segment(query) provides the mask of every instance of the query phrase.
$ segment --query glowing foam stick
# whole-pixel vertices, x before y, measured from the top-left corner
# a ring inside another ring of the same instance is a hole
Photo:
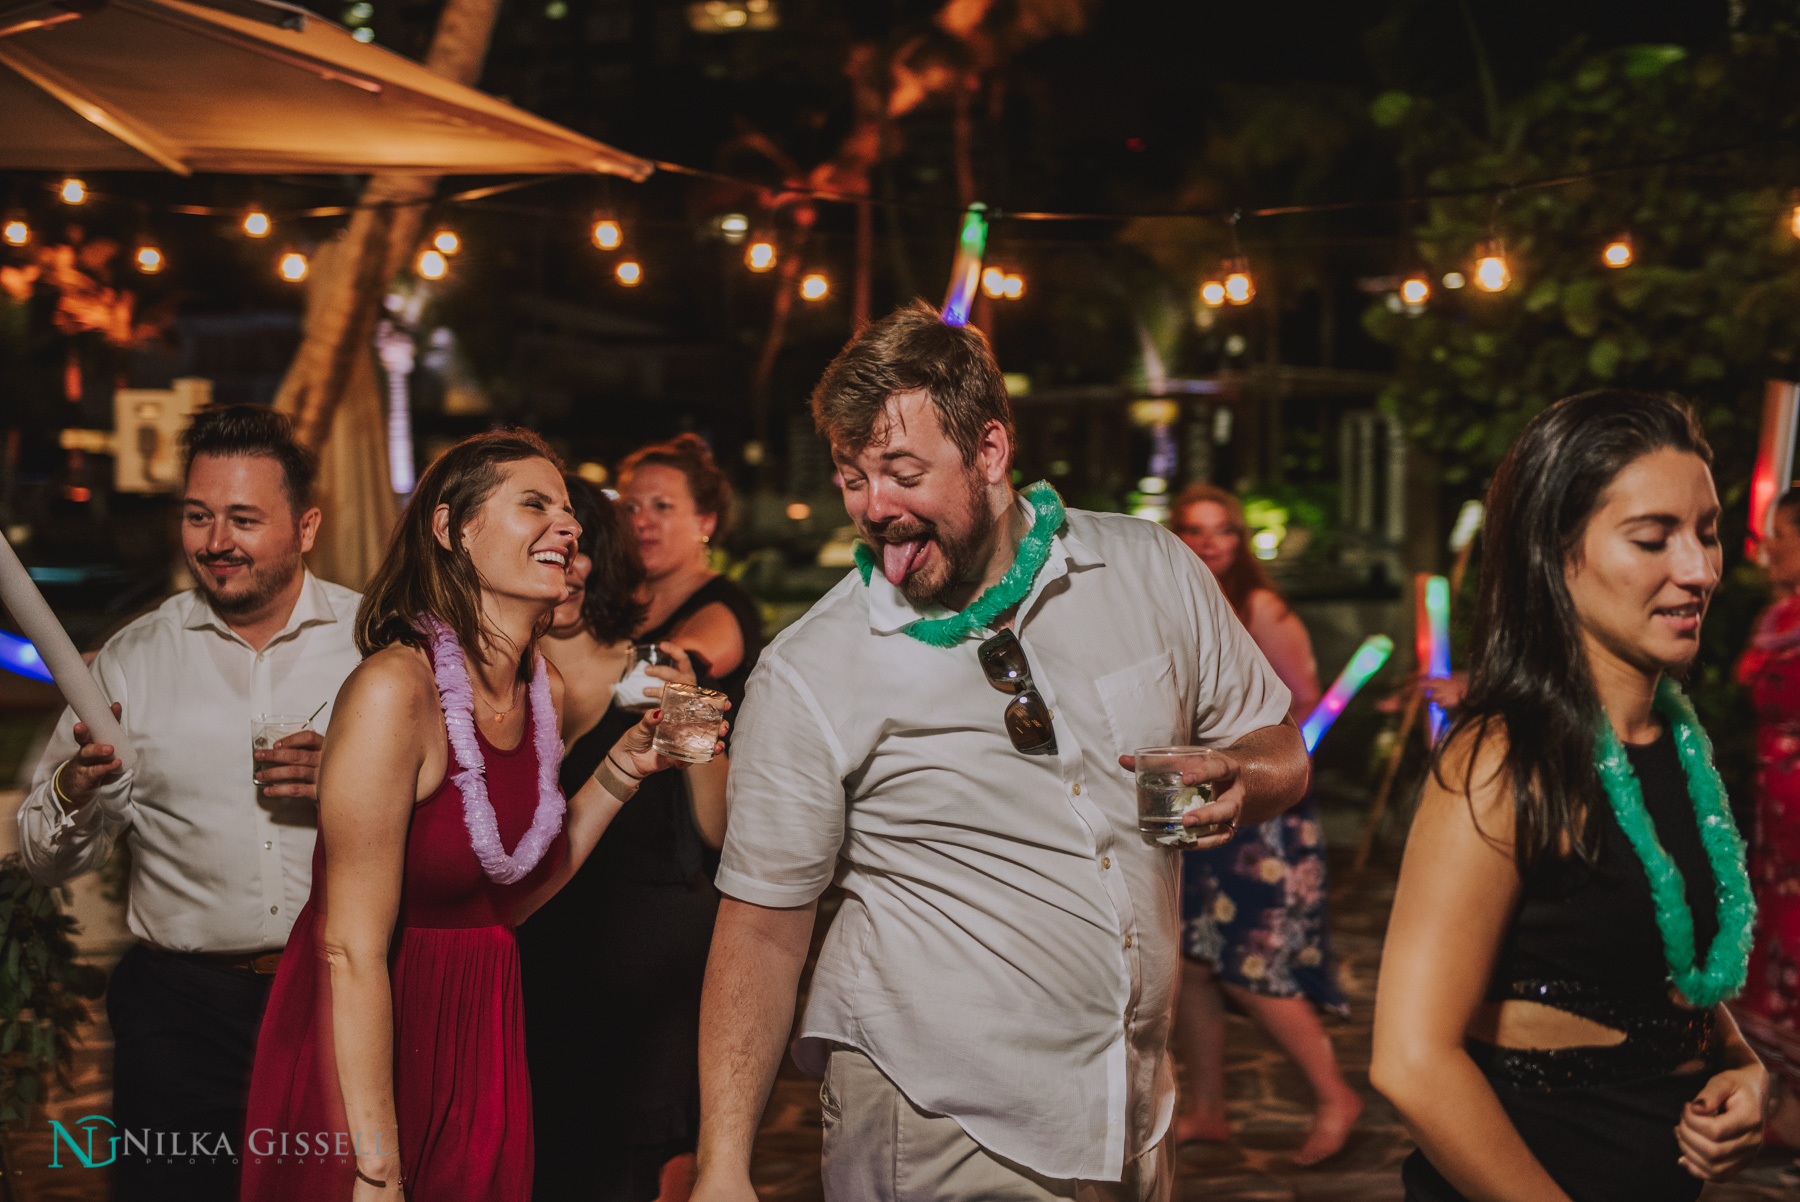
[[[947,325],[961,326],[967,324],[971,305],[980,279],[988,230],[986,205],[975,202],[966,211],[948,290],[942,310],[942,319]]]
[[[28,640],[0,630],[0,666],[19,675],[49,683],[54,679],[36,649]]]
[[[1415,633],[1416,649],[1420,670],[1427,679],[1448,679],[1451,673],[1448,625],[1450,609],[1449,581],[1443,576],[1420,574],[1415,577]],[[1431,701],[1428,705],[1428,719],[1433,743],[1441,736],[1448,720],[1440,706]]]
[[[1366,638],[1324,695],[1300,725],[1304,743],[1309,754],[1328,728],[1362,686],[1380,669],[1390,656],[1394,648],[1393,639],[1377,633]]]
[[[1746,553],[1754,559],[1761,542],[1772,533],[1775,502],[1788,488],[1794,473],[1796,426],[1800,424],[1800,385],[1782,381],[1769,381],[1765,387],[1764,409],[1759,448],[1750,488],[1750,516]]]
[[[0,598],[50,672],[67,702],[99,743],[112,745],[123,767],[129,770],[135,763],[135,751],[126,739],[103,692],[14,551],[4,538],[0,538]]]

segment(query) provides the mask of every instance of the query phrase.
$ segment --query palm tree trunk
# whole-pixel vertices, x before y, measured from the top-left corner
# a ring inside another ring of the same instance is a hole
[[[415,245],[437,177],[388,174],[369,177],[350,223],[345,251],[351,257],[329,295],[318,298],[321,309],[309,329],[277,396],[276,407],[295,416],[300,440],[316,449],[325,443],[335,410],[345,391],[357,356],[372,356],[371,339],[386,287]],[[500,0],[447,0],[425,61],[429,70],[471,87],[477,82],[489,44]]]

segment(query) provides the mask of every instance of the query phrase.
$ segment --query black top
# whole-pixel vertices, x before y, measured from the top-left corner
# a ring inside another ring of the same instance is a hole
[[[1622,1001],[1654,1003],[1667,996],[1670,977],[1647,875],[1637,854],[1607,804],[1600,811],[1601,850],[1591,871],[1574,861],[1546,864],[1529,875],[1497,962],[1488,993],[1489,1001],[1521,996],[1511,987],[1525,981],[1572,982],[1590,986]],[[1699,834],[1699,824],[1672,735],[1666,733],[1651,744],[1625,747],[1658,838],[1681,872],[1693,918],[1696,953],[1703,964],[1718,928],[1717,886]]]
[[[693,883],[702,876],[710,876],[707,851],[693,822],[683,773],[672,769],[650,776],[608,827],[578,877],[606,876],[657,883]],[[731,718],[742,704],[746,682],[762,647],[760,607],[743,588],[723,576],[715,576],[692,594],[658,626],[639,635],[635,642],[664,642],[683,621],[709,604],[722,603],[738,622],[745,652],[738,667],[721,679],[712,677],[705,659],[695,654],[691,658],[700,685],[725,693],[732,703]],[[611,705],[597,725],[574,743],[562,761],[559,779],[565,795],[572,795],[589,778],[613,743],[642,716]]]

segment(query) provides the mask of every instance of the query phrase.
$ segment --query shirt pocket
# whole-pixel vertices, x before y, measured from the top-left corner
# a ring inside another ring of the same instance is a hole
[[[1112,731],[1115,753],[1130,754],[1139,748],[1186,744],[1191,738],[1191,722],[1184,714],[1175,681],[1172,653],[1165,650],[1135,664],[1098,678],[1095,685]]]

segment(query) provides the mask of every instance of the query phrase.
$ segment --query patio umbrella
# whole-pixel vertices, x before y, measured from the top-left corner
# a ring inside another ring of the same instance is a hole
[[[502,174],[609,173],[642,180],[653,165],[431,72],[419,63],[353,37],[348,30],[300,8],[268,0],[0,0],[0,169],[78,171],[166,169],[173,172]]]

